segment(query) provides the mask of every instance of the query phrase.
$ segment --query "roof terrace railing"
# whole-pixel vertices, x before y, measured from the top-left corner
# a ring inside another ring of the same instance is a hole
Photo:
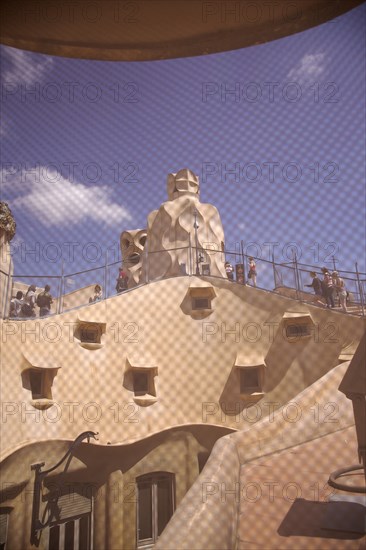
[[[126,290],[127,292],[146,284],[162,279],[163,277],[154,277],[149,269],[153,254],[165,254],[173,252],[179,256],[179,270],[168,277],[189,276],[214,277],[210,272],[210,256],[218,254],[217,262],[222,265],[222,273],[225,273],[224,263],[228,261],[233,267],[232,281],[237,284],[243,284],[255,286],[259,289],[283,294],[292,299],[321,306],[325,305],[321,299],[317,300],[310,286],[312,279],[309,272],[320,273],[321,269],[317,266],[299,263],[295,254],[292,261],[281,263],[266,259],[245,254],[242,246],[241,251],[217,250],[212,248],[196,247],[190,244],[183,247],[176,247],[168,250],[150,251],[146,247],[140,262],[144,262],[144,269],[137,284]],[[121,261],[116,261],[109,263],[105,260],[105,265],[71,273],[65,273],[63,267],[60,275],[28,275],[16,274],[7,278],[12,290],[11,294],[13,298],[18,290],[26,291],[29,285],[34,284],[39,289],[43,289],[46,284],[51,283],[54,300],[51,313],[56,314],[87,305],[97,283],[102,287],[104,300],[117,294],[116,282]],[[347,292],[347,313],[365,316],[366,273],[360,273],[356,262],[354,272],[341,270],[337,270],[344,281]],[[256,265],[256,281],[249,277],[249,258],[253,258]],[[126,267],[137,265],[135,256],[134,262],[128,263],[128,259],[122,263]],[[341,309],[338,297],[335,292],[336,309]],[[228,277],[220,275],[221,280]],[[9,304],[6,310],[8,316]]]

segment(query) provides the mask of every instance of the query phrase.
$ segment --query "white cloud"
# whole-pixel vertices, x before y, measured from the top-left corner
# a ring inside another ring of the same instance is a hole
[[[287,78],[291,81],[302,83],[318,78],[323,72],[325,67],[325,54],[321,53],[316,54],[305,54],[295,67],[291,69],[287,75]]]
[[[26,172],[24,171],[12,174],[5,169],[1,170],[0,179],[4,188],[9,187],[13,188],[19,186],[22,193],[8,204],[15,210],[22,211],[36,221],[48,227],[74,225],[88,220],[113,226],[123,221],[129,221],[133,219],[127,209],[112,200],[108,186],[102,185],[87,186],[83,184],[71,181],[64,177],[58,172],[45,167],[39,166],[35,173]]]
[[[3,80],[8,82],[28,84],[28,85],[33,84],[42,79],[45,74],[52,66],[54,62],[52,58],[48,56],[25,51],[9,47],[3,47],[2,50],[6,62],[10,63],[10,69],[3,71]]]

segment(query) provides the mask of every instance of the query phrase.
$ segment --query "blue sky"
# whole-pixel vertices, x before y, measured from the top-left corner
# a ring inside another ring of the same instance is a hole
[[[202,201],[214,204],[221,214],[227,246],[232,249],[243,239],[248,252],[268,259],[272,242],[277,261],[288,261],[289,243],[295,242],[302,262],[327,266],[333,251],[340,269],[352,270],[357,259],[360,271],[366,271],[365,258],[365,37],[364,33],[366,6],[362,5],[333,21],[301,33],[269,43],[231,52],[200,57],[148,62],[106,62],[52,57],[1,47],[2,78],[1,165],[2,199],[9,203],[17,222],[17,233],[12,246],[16,274],[60,273],[62,256],[66,272],[104,264],[104,252],[109,248],[109,261],[116,259],[120,233],[124,230],[146,227],[147,214],[166,200],[166,176],[187,166],[200,176]],[[38,247],[38,255],[24,253]]]

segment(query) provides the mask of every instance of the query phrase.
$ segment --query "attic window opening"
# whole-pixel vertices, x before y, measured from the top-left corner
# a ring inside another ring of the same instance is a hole
[[[82,347],[86,349],[93,350],[100,349],[104,345],[103,341],[103,337],[105,333],[106,329],[106,324],[101,322],[96,322],[79,321],[79,322],[75,329],[74,334],[76,339]]]
[[[192,309],[194,310],[198,310],[211,309],[211,302],[210,298],[202,297],[192,297]]]
[[[298,312],[286,312],[283,317],[284,325],[284,334],[290,343],[303,341],[303,339],[310,338],[314,330],[314,323],[309,313]]]
[[[43,387],[44,389],[44,372],[43,372],[39,370],[31,370],[29,374],[30,378],[30,383],[32,395],[32,399],[37,399],[45,397]]]
[[[311,336],[311,324],[307,324],[301,323],[303,324],[288,324],[286,327],[286,337],[289,338],[299,338],[307,336]]]
[[[80,338],[81,342],[86,343],[100,343],[101,341],[101,332],[97,327],[93,328],[87,327],[82,327],[80,330]]]
[[[52,399],[51,386],[52,381],[52,377],[50,373],[45,369],[29,369],[29,384],[33,400],[42,399]]]
[[[189,287],[186,296],[188,302],[187,304],[191,315],[201,316],[205,316],[212,312],[212,301],[216,298],[216,294],[214,288],[208,283],[204,281],[194,281]]]
[[[240,369],[240,394],[246,394],[256,392],[262,392],[260,372],[258,367],[251,367],[249,368],[244,368]]]
[[[136,396],[146,395],[149,391],[149,373],[147,372],[140,371],[137,371],[133,372],[133,384],[134,392]]]

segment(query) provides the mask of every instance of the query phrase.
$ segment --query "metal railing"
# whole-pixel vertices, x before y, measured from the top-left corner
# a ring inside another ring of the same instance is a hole
[[[196,246],[189,243],[188,246],[149,252],[147,246],[141,258],[141,268],[140,279],[124,292],[128,292],[140,286],[165,278],[189,276],[228,278],[225,274],[225,262],[229,262],[234,269],[230,278],[234,283],[255,286],[259,289],[279,293],[301,302],[316,303],[314,292],[308,286],[311,282],[310,272],[320,273],[322,269],[317,266],[299,263],[295,255],[291,262],[280,263],[258,257],[249,256],[243,252],[243,242],[240,251],[218,250]],[[89,304],[95,285],[99,284],[102,288],[104,300],[117,294],[116,285],[120,260],[109,263],[106,260],[104,265],[77,272],[65,273],[63,267],[60,275],[28,275],[16,274],[8,278],[8,284],[12,287],[11,297],[15,296],[18,289],[25,293],[29,285],[34,284],[39,292],[46,284],[50,284],[54,302],[50,314],[57,314]],[[354,272],[337,270],[344,281],[348,293],[347,302],[348,313],[365,316],[366,273],[360,273],[356,262]],[[175,270],[170,268],[166,276],[153,276],[154,270],[171,252],[175,260]],[[250,257],[256,263],[256,280],[248,278]],[[215,255],[215,264],[220,266],[219,276],[211,272],[210,266]],[[125,267],[132,267],[132,263],[128,266],[128,261],[124,261]],[[336,296],[336,306],[339,307]],[[317,305],[322,305],[321,299]],[[9,313],[9,306],[5,309]]]

